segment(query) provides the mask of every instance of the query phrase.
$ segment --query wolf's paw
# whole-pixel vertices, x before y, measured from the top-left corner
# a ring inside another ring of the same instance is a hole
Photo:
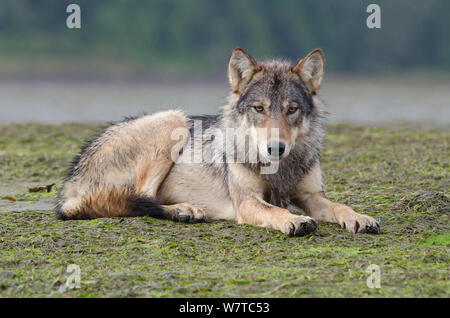
[[[362,233],[379,234],[381,231],[380,224],[372,217],[365,215],[359,214],[353,211],[347,215],[340,220],[338,220],[341,227],[352,233]]]
[[[282,232],[289,235],[290,236],[303,236],[312,232],[316,230],[317,228],[317,222],[313,219],[309,217],[305,216],[296,216],[286,222],[283,226]]]
[[[183,204],[178,204],[173,207],[172,212],[172,220],[176,222],[193,223],[197,223],[204,222],[205,220],[205,214],[203,210],[199,208],[197,208],[186,203],[181,203]]]

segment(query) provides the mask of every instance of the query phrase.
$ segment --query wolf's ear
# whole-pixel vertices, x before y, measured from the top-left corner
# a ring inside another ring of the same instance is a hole
[[[311,94],[315,95],[320,86],[322,79],[324,67],[324,58],[321,49],[315,49],[297,63],[292,69],[292,71],[298,74],[306,85],[309,90]]]
[[[241,48],[238,47],[233,50],[229,59],[228,68],[228,77],[230,85],[233,91],[237,93],[242,93],[245,86],[251,79],[254,73],[255,73],[261,69],[257,64],[255,60],[250,56]]]

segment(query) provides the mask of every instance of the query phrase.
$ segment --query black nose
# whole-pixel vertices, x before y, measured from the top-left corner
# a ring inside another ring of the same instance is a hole
[[[280,156],[284,153],[286,147],[284,143],[282,142],[269,142],[268,145],[268,152],[271,156],[273,152],[275,156],[277,153],[279,157]]]

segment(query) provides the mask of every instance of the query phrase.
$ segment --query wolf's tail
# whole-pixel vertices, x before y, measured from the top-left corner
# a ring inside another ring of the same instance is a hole
[[[158,202],[152,198],[143,196],[139,197],[131,198],[128,203],[129,203],[129,209],[130,213],[128,216],[134,217],[145,216],[149,216],[155,218],[164,218],[164,210]]]
[[[79,199],[71,198],[67,200],[59,196],[55,209],[57,218],[61,220],[88,219],[107,217],[130,217],[149,216],[155,218],[165,218],[164,211],[160,204],[154,199],[146,196],[127,193],[119,193],[116,191],[109,191],[106,193],[94,193]]]

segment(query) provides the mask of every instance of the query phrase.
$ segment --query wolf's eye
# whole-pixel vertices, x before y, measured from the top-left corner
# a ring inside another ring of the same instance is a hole
[[[264,111],[264,107],[260,105],[256,106],[254,106],[254,108],[258,113],[262,113]]]
[[[296,112],[298,109],[298,107],[292,106],[291,105],[288,109],[288,114],[292,114]]]

